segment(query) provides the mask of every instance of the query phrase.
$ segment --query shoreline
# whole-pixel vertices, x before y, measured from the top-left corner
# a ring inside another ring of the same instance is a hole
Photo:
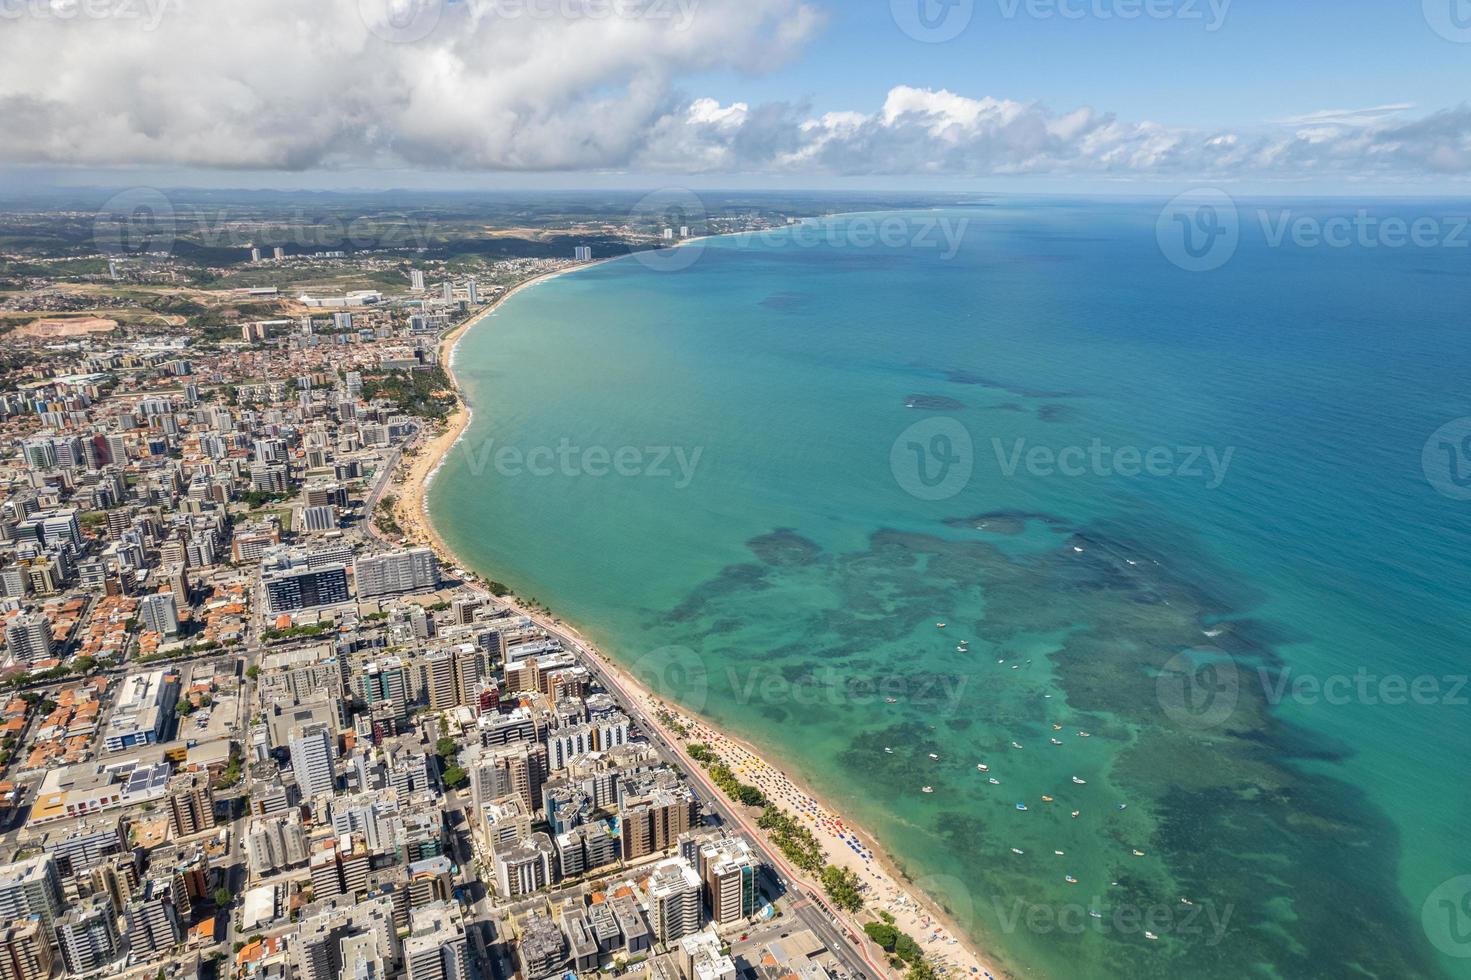
[[[949,977],[988,976],[1000,980],[1013,976],[980,953],[968,936],[934,898],[913,885],[903,869],[866,828],[844,816],[778,766],[771,765],[751,743],[727,733],[688,709],[653,694],[574,626],[523,604],[513,593],[496,599],[543,628],[568,636],[634,696],[669,743],[676,747],[687,767],[703,781],[705,770],[686,754],[687,744],[704,742],[744,781],[753,780],[780,809],[803,820],[825,850],[827,862],[856,872],[864,883],[865,910],[857,915],[841,914],[839,923],[862,936],[862,921],[878,918],[880,910],[894,916],[895,926],[915,939],[936,971],[944,969]],[[428,488],[473,422],[473,412],[452,365],[460,341],[521,290],[568,273],[631,257],[632,252],[535,275],[511,288],[478,313],[444,334],[439,343],[439,361],[451,383],[458,406],[441,431],[417,449],[388,486],[396,498],[391,510],[406,543],[424,543],[431,547],[448,567],[466,572],[466,577],[486,580],[450,549],[433,522],[428,505]],[[864,958],[878,957],[887,976],[902,976],[905,968],[888,967],[883,951],[870,942],[855,945]],[[827,894],[815,877],[784,866],[786,873],[818,896]],[[660,710],[680,717],[690,734],[683,737],[656,719]],[[746,829],[777,856],[782,852],[752,821]],[[715,238],[760,233],[738,232],[725,236],[703,236],[680,242],[675,249]],[[863,851],[848,845],[851,837]],[[729,801],[736,813],[743,808]]]

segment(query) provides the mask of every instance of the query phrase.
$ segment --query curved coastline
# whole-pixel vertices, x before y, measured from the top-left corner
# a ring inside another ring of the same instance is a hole
[[[898,915],[898,926],[918,938],[929,953],[930,940],[948,947],[941,952],[960,960],[960,973],[980,976],[983,972],[999,980],[1016,974],[998,967],[995,957],[982,955],[971,937],[935,897],[916,887],[905,870],[882,845],[879,837],[826,803],[792,774],[792,765],[776,766],[765,761],[769,757],[782,761],[779,753],[759,750],[752,744],[725,731],[673,700],[667,705],[573,625],[526,606],[512,594],[500,599],[542,626],[569,636],[618,679],[618,683],[651,709],[673,707],[722,744],[717,751],[746,755],[779,774],[794,790],[840,822],[851,833],[869,842],[875,869],[854,861],[854,871],[867,872],[891,890],[883,895],[870,890],[870,904],[896,896],[912,911]],[[473,424],[474,412],[453,367],[461,340],[514,296],[534,285],[604,264],[637,258],[632,252],[537,275],[508,290],[485,309],[442,337],[439,347],[440,359],[453,387],[458,407],[444,429],[417,452],[392,486],[398,495],[394,510],[406,540],[423,542],[434,548],[448,565],[485,584],[492,578],[491,570],[476,570],[451,549],[435,524],[428,498],[430,484]],[[851,867],[852,854],[819,827],[814,828],[836,864]],[[692,246],[716,237],[738,238],[763,232],[740,232],[722,236],[703,236],[678,243],[674,249]],[[816,894],[822,894],[822,887],[812,876],[789,870]],[[684,740],[667,730],[663,734],[683,753]],[[858,917],[844,917],[849,927],[861,933]],[[883,955],[874,945],[865,944],[864,954]],[[704,772],[686,756],[687,766],[698,775]],[[807,220],[822,221],[845,216],[827,215]],[[852,212],[862,214],[894,212]]]

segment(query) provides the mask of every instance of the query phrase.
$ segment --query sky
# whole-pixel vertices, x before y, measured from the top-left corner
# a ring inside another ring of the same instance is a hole
[[[730,187],[1164,192],[1204,183],[1260,192],[1464,194],[1471,174],[1471,0],[248,0],[0,0],[0,176],[13,187],[55,184],[303,188]]]

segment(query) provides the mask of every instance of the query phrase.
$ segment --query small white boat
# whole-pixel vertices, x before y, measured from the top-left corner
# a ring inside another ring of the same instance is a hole
[[[890,747],[884,747],[883,751],[887,754],[893,754],[893,749]]]
[[[1029,809],[1025,803],[1020,802],[1016,804],[1016,810],[1021,811],[1026,811]]]
[[[1079,817],[1081,812],[1080,810],[1075,810],[1071,812],[1071,816],[1074,820]]]
[[[1054,853],[1057,856],[1064,856],[1064,851],[1060,850],[1055,850]]]
[[[1141,850],[1135,849],[1132,852],[1133,856],[1138,857],[1144,857],[1146,853]]]
[[[937,622],[936,625],[937,628],[942,629],[946,628],[947,623],[941,622]]]
[[[930,794],[934,792],[933,787],[929,786],[922,787],[922,792],[926,794]]]
[[[1147,940],[1156,941],[1160,938],[1156,934],[1150,931],[1145,931],[1144,935]]]
[[[1000,785],[1000,780],[994,777],[989,777],[988,782],[992,785]]]
[[[955,648],[957,652],[962,653],[968,652],[968,647],[963,645],[959,645]]]
[[[1181,903],[1186,906],[1189,907],[1195,904],[1187,898],[1183,897],[1181,899]]]
[[[1096,919],[1102,919],[1102,913],[1097,910],[1090,910],[1089,913],[1090,916]]]
[[[984,772],[989,772],[989,765],[982,763],[976,765],[977,771]]]
[[[939,755],[934,753],[930,753],[929,758],[934,761],[939,761],[940,757]]]
[[[1062,730],[1063,725],[1059,724],[1052,724],[1052,731],[1058,731]]]
[[[1065,875],[1065,881],[1070,884],[1078,885],[1078,879],[1071,875]]]
[[[1043,795],[1041,798],[1042,802],[1051,804],[1050,803],[1054,802],[1054,797],[1047,795]]]
[[[1024,747],[1016,741],[1011,741],[1011,748],[1019,750]]]
[[[1083,553],[1084,549],[1078,546],[1074,546],[1072,550],[1076,553]]]
[[[887,704],[898,704],[898,699],[890,697],[885,699]]]
[[[1077,733],[1078,737],[1087,738],[1091,737],[1091,733],[1084,731],[1080,731]]]
[[[1072,780],[1073,784],[1082,785],[1086,785],[1086,780],[1073,775]]]
[[[1011,849],[1012,853],[1019,855],[1025,854],[1023,850],[1018,848],[1012,847]]]
[[[1051,745],[1059,746],[1063,744],[1060,740],[1054,737],[1050,739]]]

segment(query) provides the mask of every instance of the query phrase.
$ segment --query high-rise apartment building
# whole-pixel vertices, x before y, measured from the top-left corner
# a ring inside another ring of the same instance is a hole
[[[319,722],[304,726],[293,733],[288,741],[293,772],[303,800],[309,800],[319,795],[331,794],[335,788],[336,739],[331,729],[324,723]]]

